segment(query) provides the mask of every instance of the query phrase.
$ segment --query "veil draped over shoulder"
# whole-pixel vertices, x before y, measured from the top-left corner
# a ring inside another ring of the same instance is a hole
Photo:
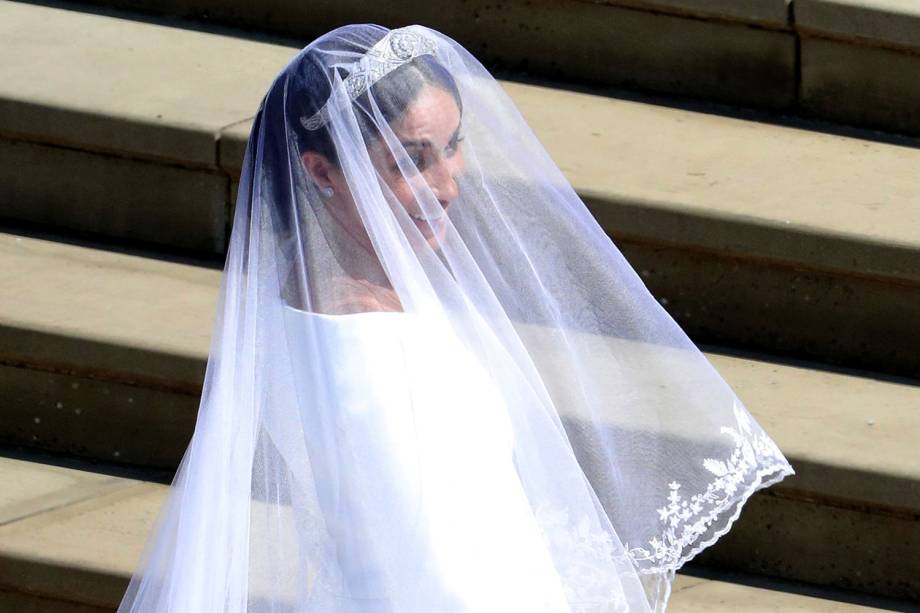
[[[470,613],[664,611],[674,571],[728,530],[750,494],[793,473],[790,465],[717,372],[652,296],[579,199],[500,86],[475,58],[450,38],[420,25],[396,29],[361,24],[339,28],[306,46],[277,76],[258,110],[246,152],[197,427],[120,612]]]

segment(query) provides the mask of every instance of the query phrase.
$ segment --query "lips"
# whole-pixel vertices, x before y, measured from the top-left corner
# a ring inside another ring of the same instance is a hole
[[[424,214],[420,214],[410,213],[410,216],[414,219],[418,221],[430,222],[434,222],[442,219],[447,215],[443,212],[439,214],[434,216],[425,216]]]
[[[447,217],[446,213],[442,213],[434,217],[427,217],[411,213],[409,214],[422,236],[426,239],[440,238],[446,230],[447,224]]]

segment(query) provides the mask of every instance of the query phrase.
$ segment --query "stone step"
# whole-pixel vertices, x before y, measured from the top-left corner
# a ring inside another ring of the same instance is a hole
[[[373,22],[393,27],[410,23],[422,23],[446,32],[494,66],[536,75],[687,96],[776,111],[797,113],[898,132],[920,134],[920,89],[914,76],[920,69],[920,6],[912,0],[605,0],[599,3],[588,0],[508,0],[499,4],[485,0],[452,0],[430,5],[419,3],[384,3],[370,7],[359,0],[345,0],[329,6],[269,0],[256,6],[237,0],[89,0],[92,4],[283,34],[307,41],[345,22]]]
[[[748,347],[901,374],[920,375],[920,355],[915,349],[920,319],[914,316],[920,299],[920,185],[913,178],[920,156],[916,141],[887,142],[818,131],[815,124],[778,125],[761,116],[735,117],[634,99],[518,83],[503,82],[535,131],[599,220],[680,324],[697,340]],[[232,197],[253,112],[273,76],[295,51],[294,47],[172,25],[24,3],[0,2],[0,50],[8,60],[0,68],[0,219],[106,236],[125,244],[153,243],[169,249],[189,249],[219,257],[227,241]]]
[[[0,398],[0,443],[137,466],[171,469],[176,466],[193,429],[221,271],[217,267],[111,251],[33,237],[0,234],[0,258],[9,265],[0,272]],[[785,452],[799,474],[751,500],[742,521],[704,559],[712,565],[920,599],[920,559],[914,553],[920,545],[920,464],[915,445],[920,438],[920,386],[916,380],[822,367],[816,364],[704,346],[708,357]]]
[[[264,91],[292,52],[290,48],[179,28],[45,6],[0,1],[0,50],[5,58],[0,72],[0,217],[126,239],[219,254],[225,248],[229,219],[230,179],[218,164],[216,149],[222,130],[254,115]]]
[[[134,478],[90,471],[86,467],[53,465],[38,461],[0,457],[0,479],[17,486],[0,494],[0,610],[30,613],[109,613],[116,608],[140,556],[145,541],[167,492],[167,486]],[[919,610],[915,602],[876,597],[799,583],[690,567],[676,579],[669,611],[673,613],[747,611],[753,612],[828,611],[854,612],[888,610]]]

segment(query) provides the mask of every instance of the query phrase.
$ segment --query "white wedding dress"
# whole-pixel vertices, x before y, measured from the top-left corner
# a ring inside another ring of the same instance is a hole
[[[297,338],[316,338],[321,353],[290,347],[295,378],[306,395],[325,385],[327,401],[320,414],[303,415],[306,438],[333,424],[336,449],[314,450],[312,458],[337,458],[337,477],[314,464],[327,528],[337,545],[337,562],[342,574],[334,611],[361,612],[434,611],[425,602],[437,603],[442,613],[446,594],[451,594],[458,612],[570,612],[564,590],[514,466],[512,431],[501,395],[489,374],[451,331],[403,312],[372,312],[332,316],[285,308],[288,333]],[[416,588],[413,602],[396,602],[388,594],[389,581],[408,581]],[[332,356],[334,362],[319,369],[307,357],[313,355]],[[331,601],[317,604],[309,610],[330,613]]]

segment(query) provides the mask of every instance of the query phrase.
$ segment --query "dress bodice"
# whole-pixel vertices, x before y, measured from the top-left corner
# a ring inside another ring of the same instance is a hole
[[[435,603],[445,613],[445,594],[456,594],[456,612],[525,610],[568,611],[561,587],[515,469],[513,430],[504,397],[485,365],[452,330],[413,314],[398,312],[373,312],[334,316],[308,313],[289,308],[285,318],[303,422],[326,521],[337,548],[339,579],[330,578],[330,592],[352,600],[345,611],[375,611],[433,610],[425,602]],[[533,598],[533,606],[520,609],[522,592]],[[517,594],[515,602],[503,601],[503,594]],[[521,589],[507,589],[518,580]]]
[[[449,326],[412,313],[375,311],[342,315],[327,315],[286,308],[286,323],[295,372],[299,376],[309,374],[315,390],[321,389],[328,408],[335,407],[338,428],[361,428],[364,422],[373,422],[402,408],[412,407],[418,419],[422,413],[458,427],[457,413],[463,413],[462,424],[472,424],[481,418],[487,422],[477,424],[481,436],[500,433],[509,446],[511,433],[499,390],[486,368]]]

